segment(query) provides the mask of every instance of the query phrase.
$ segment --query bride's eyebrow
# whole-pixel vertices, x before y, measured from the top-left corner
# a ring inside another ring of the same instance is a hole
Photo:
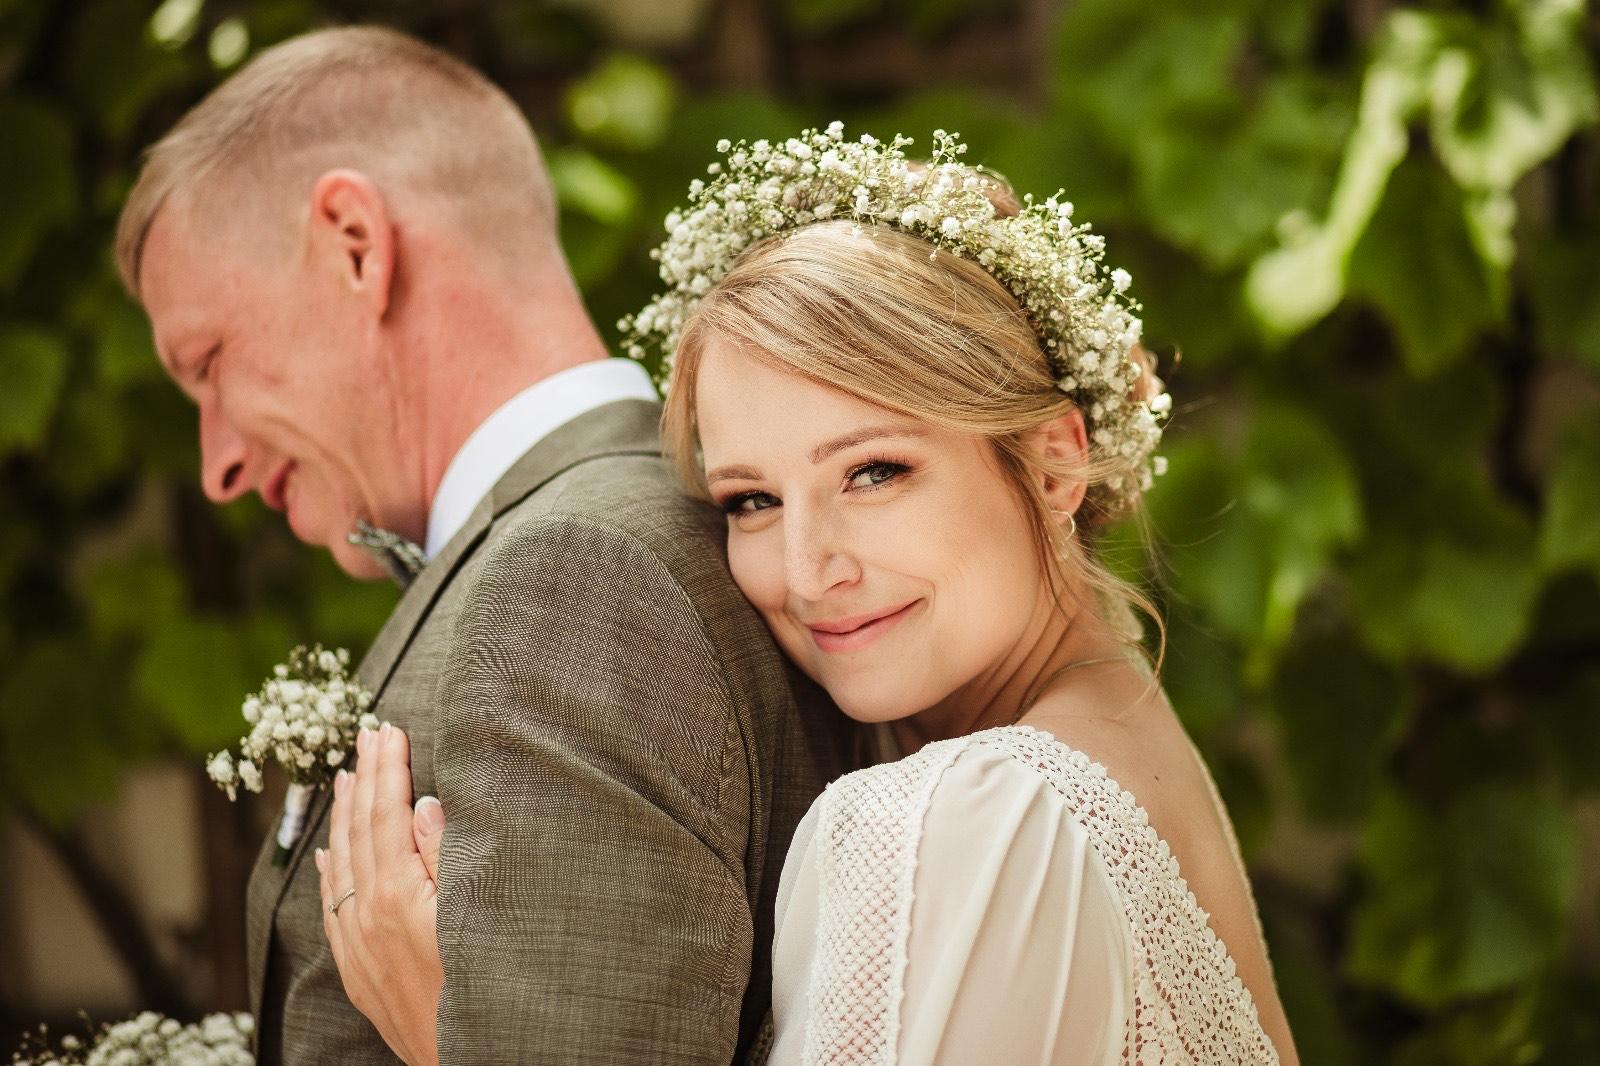
[[[909,423],[863,427],[817,445],[810,453],[809,458],[813,465],[820,463],[838,452],[875,440],[885,438],[920,438],[928,436],[928,430]]]
[[[821,443],[813,448],[808,457],[813,465],[819,464],[838,452],[875,440],[890,438],[921,438],[929,435],[928,429],[912,424],[892,424],[863,427],[849,432]],[[706,473],[706,481],[708,485],[724,480],[761,480],[760,474],[751,467],[730,465],[717,468]]]

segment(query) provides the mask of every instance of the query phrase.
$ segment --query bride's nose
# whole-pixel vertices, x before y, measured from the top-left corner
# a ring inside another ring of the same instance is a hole
[[[784,517],[785,574],[789,594],[811,601],[821,600],[830,592],[849,586],[860,580],[861,570],[854,554],[850,551],[837,521],[824,511],[791,506]]]

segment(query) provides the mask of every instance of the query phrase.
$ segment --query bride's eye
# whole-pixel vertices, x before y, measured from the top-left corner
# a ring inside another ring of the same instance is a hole
[[[886,461],[873,461],[861,465],[850,471],[847,480],[847,487],[851,489],[876,489],[909,472],[910,467],[901,463]]]
[[[746,515],[780,505],[777,498],[765,492],[747,492],[728,497],[721,505],[724,512],[730,515]]]

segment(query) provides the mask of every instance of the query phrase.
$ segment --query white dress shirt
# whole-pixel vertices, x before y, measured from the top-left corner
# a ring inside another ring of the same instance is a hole
[[[475,429],[449,463],[435,493],[430,511],[424,552],[432,560],[466,522],[477,505],[509,469],[538,442],[564,424],[596,408],[624,399],[657,400],[658,396],[646,370],[631,359],[613,358],[580,364],[535,383],[508,400]]]

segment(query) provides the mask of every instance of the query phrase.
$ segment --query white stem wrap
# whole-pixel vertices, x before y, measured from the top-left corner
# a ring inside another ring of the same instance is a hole
[[[295,783],[289,785],[285,798],[285,804],[276,839],[278,846],[286,851],[291,849],[303,831],[313,789],[309,786]]]

